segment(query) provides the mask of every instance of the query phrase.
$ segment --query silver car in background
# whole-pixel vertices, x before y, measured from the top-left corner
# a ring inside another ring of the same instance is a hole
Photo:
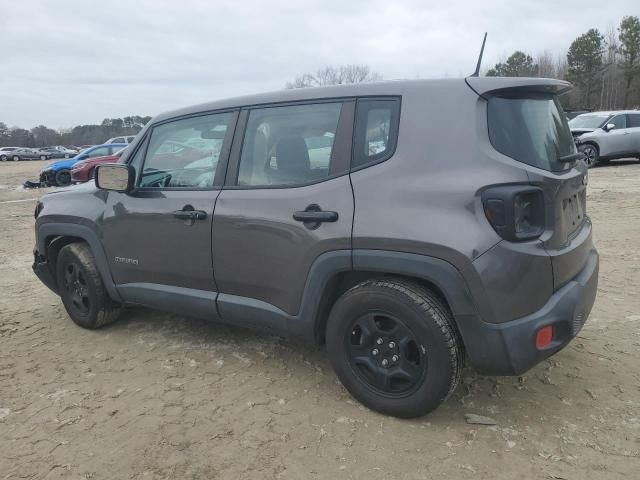
[[[578,149],[585,154],[585,160],[590,168],[598,163],[605,163],[612,159],[634,157],[640,158],[640,110],[592,112],[580,115],[570,120],[569,125]]]

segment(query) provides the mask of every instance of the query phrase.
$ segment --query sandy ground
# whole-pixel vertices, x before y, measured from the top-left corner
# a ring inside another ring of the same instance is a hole
[[[487,378],[467,369],[456,393],[432,415],[408,421],[385,417],[365,409],[350,397],[334,376],[324,351],[237,329],[147,310],[131,310],[117,323],[101,331],[85,331],[72,324],[58,299],[31,273],[34,199],[43,192],[16,189],[26,178],[36,178],[42,162],[0,163],[0,474],[3,478],[144,479],[272,478],[295,479],[422,479],[433,478],[516,479],[639,479],[640,470],[640,165],[634,161],[591,170],[588,209],[595,225],[595,239],[601,255],[601,274],[597,301],[587,325],[569,347],[520,378]],[[498,422],[496,427],[465,424],[464,413],[488,414]]]

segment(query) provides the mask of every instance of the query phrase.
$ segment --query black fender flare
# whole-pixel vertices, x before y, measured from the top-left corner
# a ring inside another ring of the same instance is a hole
[[[96,260],[96,265],[101,276],[106,289],[113,300],[118,302],[122,301],[111,275],[107,259],[105,252],[96,232],[88,226],[79,224],[51,222],[39,225],[37,232],[37,249],[40,254],[44,254],[47,250],[47,238],[64,236],[80,238],[85,241],[89,246]]]

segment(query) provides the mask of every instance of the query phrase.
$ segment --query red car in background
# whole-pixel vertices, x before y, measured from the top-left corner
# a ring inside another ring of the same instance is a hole
[[[71,170],[71,179],[73,183],[82,183],[94,178],[95,167],[100,164],[109,163],[118,163],[122,154],[127,149],[124,148],[112,155],[99,157],[90,158],[76,163],[73,166]]]

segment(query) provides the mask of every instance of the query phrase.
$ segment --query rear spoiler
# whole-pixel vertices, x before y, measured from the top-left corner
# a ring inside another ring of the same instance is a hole
[[[473,77],[471,76],[464,79],[468,86],[480,96],[484,98],[486,94],[491,94],[498,93],[505,90],[515,91],[530,92],[560,94],[567,92],[573,88],[572,84],[566,81],[554,79],[542,78],[510,77]]]

